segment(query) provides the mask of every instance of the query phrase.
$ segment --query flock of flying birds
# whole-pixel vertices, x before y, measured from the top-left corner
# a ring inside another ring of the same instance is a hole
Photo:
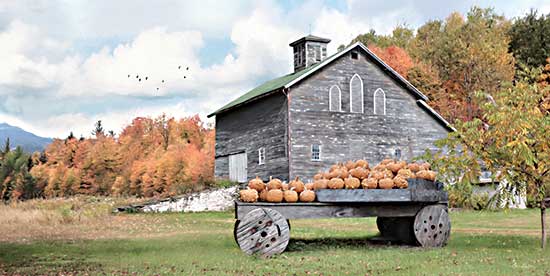
[[[136,74],[135,78],[138,82],[142,82],[143,79],[144,83],[146,81],[150,81],[150,80],[149,76],[141,76],[138,74]],[[161,83],[156,88],[157,92],[160,88],[160,85],[164,85],[165,81],[164,79],[161,79]],[[180,64],[178,67],[178,70],[182,70],[182,66]],[[189,67],[187,66],[185,69],[185,71],[189,71]],[[130,74],[128,74],[127,78],[131,78],[132,75]],[[187,77],[187,75],[184,75],[183,78],[186,79]]]

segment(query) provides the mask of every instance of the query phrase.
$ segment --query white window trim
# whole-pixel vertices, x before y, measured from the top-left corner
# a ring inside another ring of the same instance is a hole
[[[258,149],[258,165],[264,165],[265,163],[265,157],[266,159],[265,152],[265,147],[262,147]],[[263,159],[262,156],[262,151],[263,153]]]
[[[378,114],[376,112],[376,97],[378,92],[382,92],[383,100],[383,115],[386,115],[386,98],[384,90],[382,88],[378,88],[374,93],[373,98],[373,102],[374,114]]]
[[[341,90],[338,85],[334,85],[329,88],[329,111],[335,111],[342,112],[342,109]],[[332,94],[333,88],[337,88],[339,96],[339,105],[338,110],[333,110],[332,107]]]
[[[350,113],[364,113],[364,89],[363,82],[360,76],[356,73],[355,73],[350,80],[349,84],[350,92]],[[354,112],[353,109],[353,96],[352,91],[353,93],[352,84],[353,80],[357,77],[359,79],[361,86],[360,84],[361,90],[360,88],[361,96],[361,112]]]
[[[322,145],[319,144],[318,146],[319,148],[319,159],[313,159],[313,148],[314,144],[312,144],[311,147],[311,161],[318,162],[320,162],[322,159]],[[317,145],[316,143],[315,145]]]

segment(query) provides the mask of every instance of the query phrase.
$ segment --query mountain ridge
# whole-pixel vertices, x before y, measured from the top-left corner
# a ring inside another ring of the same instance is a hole
[[[52,138],[42,137],[27,131],[21,128],[4,123],[0,123],[0,145],[3,147],[6,140],[9,136],[11,148],[14,148],[20,146],[27,152],[42,151],[48,144],[52,142]]]

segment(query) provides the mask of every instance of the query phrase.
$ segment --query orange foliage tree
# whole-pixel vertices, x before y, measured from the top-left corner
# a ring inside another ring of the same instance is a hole
[[[67,196],[77,194],[124,195],[133,195],[149,197],[157,197],[170,196],[189,191],[199,189],[213,182],[214,150],[214,130],[205,126],[198,116],[189,117],[178,120],[162,115],[156,118],[136,118],[124,128],[118,137],[107,136],[101,132],[96,134],[94,138],[76,139],[72,136],[66,139],[55,139],[45,150],[46,160],[35,165],[30,172],[36,180],[36,185],[42,187],[45,197]]]

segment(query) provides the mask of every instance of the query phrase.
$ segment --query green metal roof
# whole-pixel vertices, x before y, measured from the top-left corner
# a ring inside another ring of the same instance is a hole
[[[234,100],[230,102],[221,108],[212,113],[207,116],[210,117],[236,106],[244,103],[257,97],[272,91],[274,91],[283,87],[287,84],[293,81],[308,72],[318,67],[322,63],[318,63],[314,65],[297,72],[285,75],[281,77],[270,80],[253,89]]]

